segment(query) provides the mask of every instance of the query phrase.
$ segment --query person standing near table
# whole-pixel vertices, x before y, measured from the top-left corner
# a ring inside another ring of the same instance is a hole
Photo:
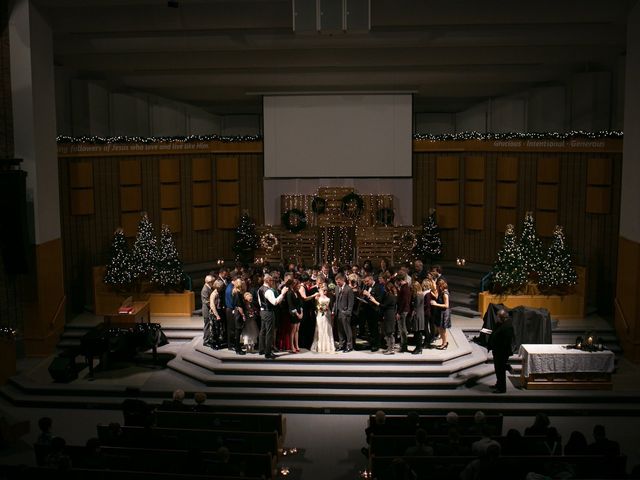
[[[489,348],[493,353],[493,360],[496,379],[496,383],[493,387],[493,393],[506,393],[506,371],[508,368],[508,362],[509,358],[512,354],[512,346],[514,338],[514,331],[512,323],[507,312],[502,308],[497,314],[495,327],[489,339]]]

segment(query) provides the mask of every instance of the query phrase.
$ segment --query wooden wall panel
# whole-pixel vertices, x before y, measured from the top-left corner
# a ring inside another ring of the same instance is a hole
[[[207,182],[201,183],[193,183],[192,188],[192,204],[195,206],[210,206],[212,202],[212,188],[211,184]]]
[[[498,181],[516,182],[518,179],[518,175],[520,159],[515,156],[502,156],[497,159],[497,171],[496,176]]]
[[[517,185],[514,183],[509,183],[501,182],[497,184],[496,191],[496,202],[498,207],[503,207],[516,208],[517,204]]]
[[[428,213],[429,208],[437,208],[439,219],[451,227],[441,230],[445,260],[452,260],[460,256],[471,262],[493,264],[497,251],[501,248],[505,224],[512,223],[520,233],[525,211],[534,211],[539,235],[550,236],[556,224],[562,225],[576,265],[585,265],[589,270],[587,297],[595,299],[601,312],[610,312],[614,292],[617,251],[617,234],[620,207],[621,153],[604,154],[543,152],[467,153],[464,158],[483,156],[485,164],[484,213],[484,230],[469,229],[471,220],[466,213],[460,226],[460,208],[470,208],[466,204],[467,188],[457,204],[438,205],[436,193],[440,183],[444,183],[440,177],[457,179],[459,153],[433,152],[414,153],[413,165],[414,185],[414,224],[419,225]],[[603,186],[610,170],[610,196],[597,189]],[[595,214],[606,210],[607,203],[610,211],[606,214]],[[550,238],[545,236],[544,241],[547,246]]]
[[[607,214],[610,210],[610,206],[611,190],[609,186],[596,186],[588,185],[586,192],[586,212],[594,214]]]
[[[69,184],[70,188],[92,188],[94,183],[93,180],[93,164],[89,161],[77,161],[69,164]]]
[[[181,231],[181,217],[179,209],[172,209],[168,210],[164,209],[166,210],[161,210],[161,225],[167,225],[173,233],[177,233]]]
[[[218,200],[218,205],[238,205],[240,201],[240,191],[239,182],[236,181],[232,182],[223,182],[219,181],[216,185],[217,194]]]
[[[484,182],[465,182],[465,201],[466,205],[475,205],[477,206],[484,205]]]
[[[127,160],[123,159],[124,160],[120,160],[120,185],[140,185],[142,177],[141,174],[141,160],[135,159],[131,159]]]
[[[60,157],[59,170],[61,194],[61,223],[64,252],[66,291],[69,297],[70,314],[82,311],[92,303],[91,280],[91,266],[107,263],[113,233],[117,227],[123,226],[131,241],[136,232],[141,210],[147,211],[157,234],[163,221],[175,232],[174,239],[182,261],[186,264],[208,262],[220,258],[233,259],[234,225],[228,230],[218,229],[215,224],[216,215],[214,207],[217,201],[214,189],[217,158],[229,157],[229,154],[200,153],[177,155],[149,155],[110,157],[72,158]],[[243,153],[236,155],[239,187],[239,211],[248,210],[258,224],[264,223],[263,202],[263,175],[262,154]],[[80,162],[88,163],[92,166],[94,182],[94,215],[71,216],[70,165]],[[121,211],[120,184],[124,186],[134,186],[136,201],[127,208],[135,208],[132,212]],[[200,209],[192,201],[194,192],[207,191],[204,195],[207,205]],[[196,171],[195,177],[204,182],[204,190],[193,181],[194,166]],[[165,192],[171,192],[168,200]],[[166,205],[178,206],[170,209]],[[176,193],[180,199],[176,203]]]
[[[436,185],[436,200],[438,204],[459,204],[459,185],[457,181],[438,181]]]
[[[70,201],[71,211],[71,215],[90,215],[94,214],[94,198],[93,189],[89,188],[87,189],[71,189]]]
[[[160,184],[160,209],[179,209],[181,204],[180,185],[178,184]]]
[[[142,209],[142,188],[139,186],[121,186],[120,189],[120,207],[122,212],[140,212]]]
[[[218,181],[229,181],[238,180],[240,175],[239,163],[239,159],[237,156],[229,157],[218,157],[216,164],[216,177]]]

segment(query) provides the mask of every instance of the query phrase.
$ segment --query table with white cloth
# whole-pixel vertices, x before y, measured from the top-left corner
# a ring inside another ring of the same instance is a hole
[[[611,374],[614,370],[615,358],[614,353],[608,350],[592,352],[584,351],[557,344],[522,344],[519,353],[522,358],[522,365],[521,378],[522,386],[529,389],[612,389]]]

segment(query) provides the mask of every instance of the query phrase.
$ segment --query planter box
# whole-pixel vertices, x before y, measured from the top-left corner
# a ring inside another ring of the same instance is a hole
[[[520,306],[525,306],[533,308],[546,308],[550,313],[552,318],[561,319],[584,318],[585,308],[585,300],[583,296],[576,294],[562,296],[554,295],[547,296],[543,295],[497,295],[487,291],[479,293],[478,304],[478,309],[483,317],[490,303],[496,304],[500,303],[510,308],[514,308]]]
[[[478,310],[483,317],[490,303],[500,303],[510,308],[514,308],[520,306],[525,306],[533,308],[546,308],[554,319],[582,319],[585,315],[585,295],[587,283],[587,268],[580,266],[575,266],[578,279],[574,294],[561,296],[559,295],[511,295],[493,294],[487,291],[481,292],[478,297]]]
[[[134,301],[149,301],[150,305],[150,315],[153,317],[167,317],[171,316],[184,317],[190,317],[195,307],[195,297],[193,291],[186,291],[182,293],[174,293],[148,292],[144,287],[142,293],[119,293],[115,292],[103,282],[105,266],[98,266],[93,268],[94,306],[94,313],[99,316],[110,315],[117,311],[125,299],[132,295]]]
[[[195,296],[193,291],[186,291],[181,293],[148,293],[148,299],[150,306],[150,312],[152,317],[166,317],[171,316],[186,317],[190,317],[195,308]]]

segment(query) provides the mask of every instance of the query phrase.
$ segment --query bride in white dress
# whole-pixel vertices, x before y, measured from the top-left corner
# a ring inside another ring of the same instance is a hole
[[[326,296],[327,291],[326,286],[322,285],[319,290],[319,295],[316,300],[316,328],[314,336],[314,340],[312,345],[310,351],[318,353],[335,353],[335,348],[333,332],[331,322],[331,314],[329,310],[330,299]]]

